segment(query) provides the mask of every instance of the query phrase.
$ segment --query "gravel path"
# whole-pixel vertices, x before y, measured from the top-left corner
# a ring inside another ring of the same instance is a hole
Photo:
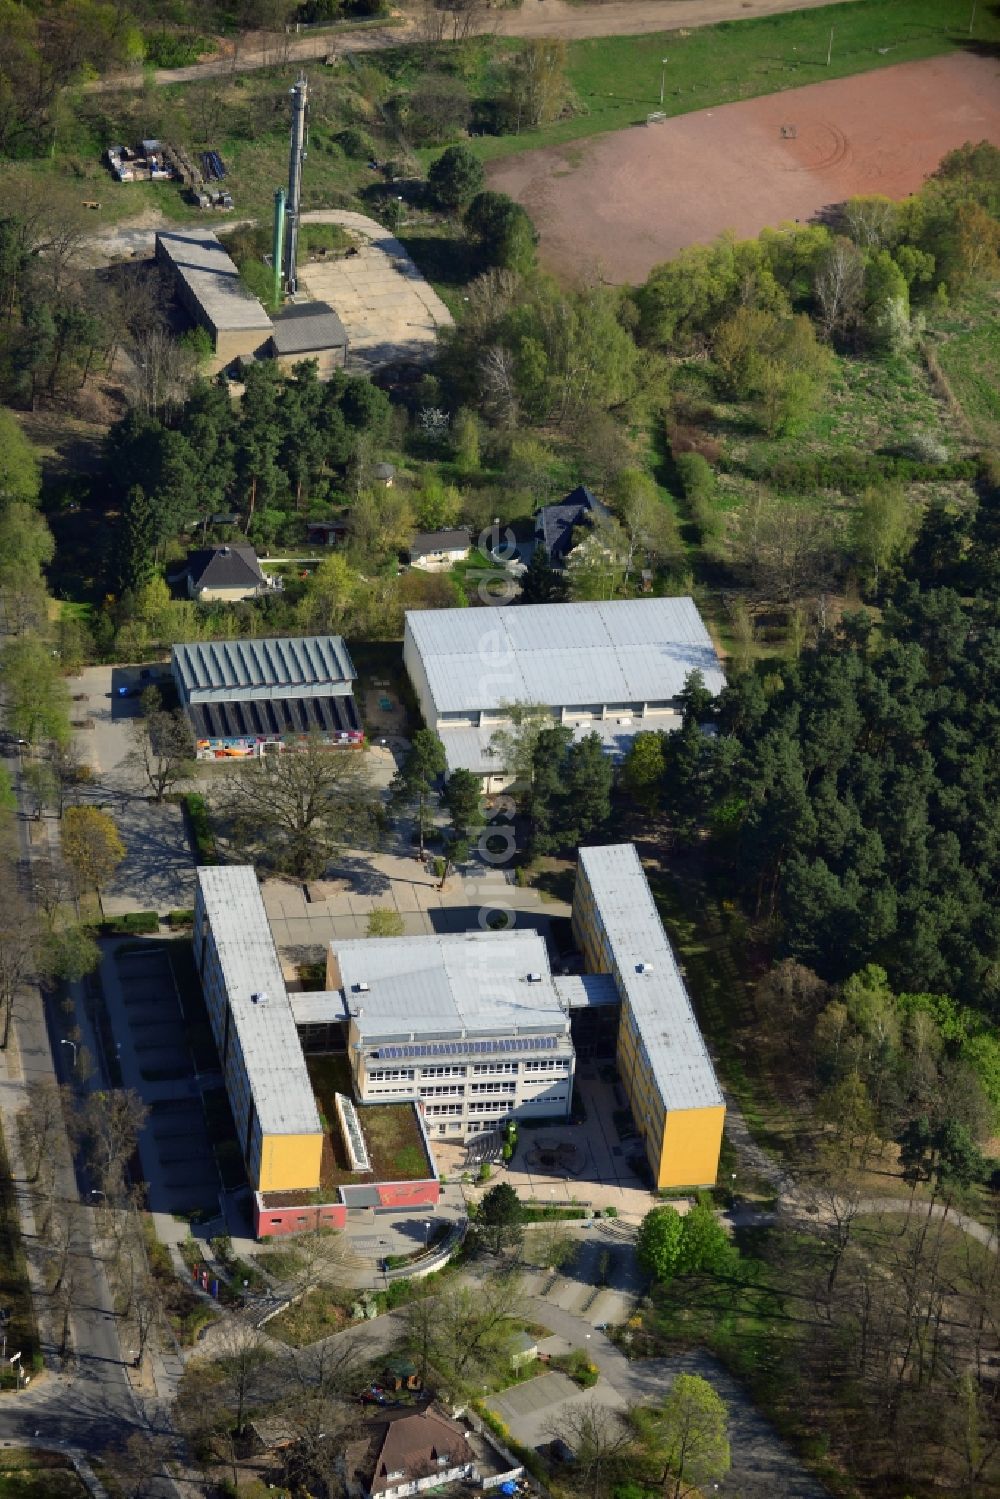
[[[492,16],[488,30],[498,35],[530,37],[558,37],[569,40],[618,35],[634,35],[680,28],[689,28],[827,5],[831,0],[594,0],[588,4],[572,3],[568,0],[525,0],[522,6]],[[244,44],[235,60],[231,55],[186,67],[156,70],[151,74],[156,85],[167,85],[329,56],[333,53],[372,51],[404,45],[416,40],[417,28],[412,18],[404,13],[398,25],[344,31],[330,30],[317,34],[280,39],[267,45]],[[86,91],[98,92],[145,87],[146,75],[141,70],[94,80],[84,86]]]

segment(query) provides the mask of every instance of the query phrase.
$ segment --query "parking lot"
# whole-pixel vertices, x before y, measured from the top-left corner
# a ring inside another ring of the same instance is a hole
[[[110,811],[126,847],[126,858],[102,892],[102,904],[107,917],[138,910],[170,911],[193,906],[195,868],[180,806],[170,803],[155,804],[127,759],[133,748],[130,726],[140,714],[139,692],[151,682],[140,677],[141,668],[100,666],[88,668],[69,683],[76,746],[93,777],[82,799]]]
[[[164,944],[152,940],[141,943],[120,943],[106,948],[101,977],[124,1086],[136,1089],[149,1108],[149,1118],[140,1140],[140,1155],[150,1211],[168,1214],[196,1211],[209,1217],[218,1212],[220,1182],[210,1142],[201,1093],[202,1087],[218,1081],[217,1075],[198,1075],[186,1038],[185,1021]]]

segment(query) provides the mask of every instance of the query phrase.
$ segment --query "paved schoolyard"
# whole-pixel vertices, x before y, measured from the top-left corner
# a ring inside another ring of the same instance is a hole
[[[139,696],[120,696],[119,687],[143,687],[138,667],[93,666],[69,681],[75,742],[84,763],[90,767],[92,780],[80,799],[110,812],[126,847],[126,858],[102,893],[102,904],[107,917],[131,911],[155,909],[162,914],[194,905],[195,867],[180,807],[171,803],[155,804],[127,758],[133,747],[129,727],[141,714]]]
[[[288,962],[301,961],[303,954],[312,948],[316,957],[333,938],[365,937],[369,915],[375,908],[387,908],[401,915],[407,935],[474,930],[481,926],[481,913],[509,910],[517,926],[533,927],[545,934],[553,917],[568,917],[570,907],[563,902],[543,899],[537,890],[507,884],[501,873],[479,864],[451,874],[442,890],[437,876],[412,853],[351,851],[338,854],[328,878],[305,885],[300,882],[273,879],[263,886],[263,895],[276,945]]]
[[[326,261],[310,261],[300,264],[299,280],[314,299],[328,301],[344,324],[349,340],[347,368],[354,373],[370,373],[387,364],[427,360],[435,353],[437,329],[452,324],[451,315],[440,297],[425,280],[398,239],[371,218],[348,210],[324,210],[304,214],[304,222],[335,222],[351,232],[357,241],[357,254]]]

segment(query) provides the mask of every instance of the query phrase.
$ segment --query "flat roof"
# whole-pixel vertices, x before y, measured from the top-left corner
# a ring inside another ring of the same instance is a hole
[[[633,843],[579,848],[579,862],[594,895],[620,978],[665,1106],[670,1110],[722,1106],[725,1101],[670,943],[657,910],[649,884]]]
[[[338,989],[333,991],[298,991],[289,994],[289,1001],[296,1026],[301,1027],[312,1024],[326,1024],[346,1021],[350,1013],[342,991]]]
[[[620,1004],[621,997],[613,975],[609,974],[554,975],[553,984],[561,1002],[569,1009],[595,1008]]]
[[[544,938],[531,929],[389,938],[370,938],[331,942],[331,949],[339,967],[344,995],[361,1038],[366,1042],[392,1038],[404,1041],[427,1036],[462,1037],[466,1034],[510,1037],[529,1032],[569,1035],[568,1019],[553,985]]]
[[[205,866],[196,871],[225,984],[232,1019],[237,1035],[256,1112],[263,1134],[319,1134],[322,1128],[285,984],[254,868],[247,866]],[[253,995],[266,995],[266,1002],[254,1001]]]
[[[327,697],[350,692],[356,673],[351,657],[341,636],[318,636],[261,638],[179,644],[172,648],[172,668],[185,702],[194,704],[244,699]]]
[[[343,323],[332,307],[324,301],[289,304],[271,319],[276,354],[283,355],[324,351],[331,348],[346,348],[348,340]]]
[[[709,692],[719,693],[726,680],[714,646],[692,598],[680,597],[506,607],[407,611],[406,629],[420,654],[434,703],[439,713],[498,708],[507,702],[536,702],[555,707],[668,701],[676,697],[690,672],[700,669]]]
[[[262,305],[243,285],[236,266],[215,234],[205,229],[157,231],[156,246],[161,247],[216,331],[252,331],[271,332],[272,324]]]
[[[508,726],[502,723],[476,727],[461,725],[450,726],[446,723],[439,726],[438,735],[444,747],[448,772],[463,769],[482,775],[504,774],[503,760],[491,749],[494,734]],[[607,719],[597,718],[563,725],[573,729],[574,741],[578,742],[590,733],[596,733],[601,740],[604,751],[616,763],[625,758],[636,735],[641,732],[668,732],[679,728],[683,722],[680,714],[660,713],[652,717],[620,714]]]

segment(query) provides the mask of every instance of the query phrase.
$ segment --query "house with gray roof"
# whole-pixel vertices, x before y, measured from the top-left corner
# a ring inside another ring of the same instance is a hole
[[[195,550],[189,554],[187,562],[187,589],[189,596],[200,602],[236,602],[259,596],[276,586],[273,580],[263,574],[254,547],[242,544],[232,544]]]
[[[580,736],[596,732],[612,758],[622,757],[639,731],[675,729],[681,722],[678,700],[689,674],[699,670],[708,690],[717,695],[726,682],[714,645],[691,597],[546,604],[509,607],[409,611],[405,618],[404,661],[426,724],[441,736],[450,772],[461,767],[482,776],[486,791],[501,790],[512,781],[495,736],[511,726],[511,704],[533,705]]]
[[[535,528],[537,543],[543,547],[551,565],[562,568],[577,539],[576,532],[588,530],[600,521],[610,519],[610,512],[586,486],[579,485],[557,504],[544,507],[535,514]]]

